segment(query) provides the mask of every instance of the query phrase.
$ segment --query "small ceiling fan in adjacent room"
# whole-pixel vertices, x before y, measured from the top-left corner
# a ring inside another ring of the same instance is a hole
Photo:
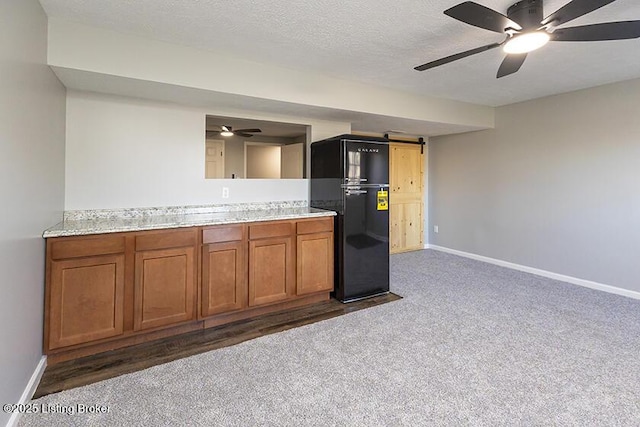
[[[572,0],[558,10],[545,17],[543,13],[543,0],[522,0],[508,7],[507,16],[472,1],[466,1],[444,11],[446,15],[470,25],[506,35],[504,40],[456,54],[415,67],[416,71],[422,71],[449,63],[469,56],[502,46],[506,56],[498,69],[497,79],[517,72],[525,61],[528,53],[543,46],[549,41],[574,41],[579,42],[633,39],[640,37],[640,20],[603,23],[562,28],[558,27],[617,0]]]
[[[219,136],[228,137],[233,136],[252,137],[254,133],[258,133],[262,132],[261,129],[255,128],[247,129],[243,129],[233,130],[231,126],[220,126],[220,130],[206,130],[206,137],[213,136]]]

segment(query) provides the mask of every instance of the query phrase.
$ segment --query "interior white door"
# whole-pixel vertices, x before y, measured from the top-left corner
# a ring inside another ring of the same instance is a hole
[[[304,143],[293,144],[285,145],[281,147],[281,178],[288,178],[301,179],[303,178],[304,154]]]
[[[224,154],[224,140],[207,140],[206,143],[205,166],[205,178],[209,179],[218,178],[224,178],[224,165],[225,161]]]

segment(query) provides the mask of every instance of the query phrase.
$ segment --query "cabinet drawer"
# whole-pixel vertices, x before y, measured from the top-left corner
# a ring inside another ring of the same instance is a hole
[[[197,233],[196,229],[187,229],[189,230],[171,231],[146,234],[136,236],[135,247],[135,251],[141,251],[161,249],[180,247],[193,246],[197,245]]]
[[[304,234],[324,232],[329,232],[333,230],[333,217],[324,218],[315,220],[303,221],[297,222],[297,234]]]
[[[63,240],[51,239],[51,255],[52,259],[63,259],[84,257],[123,253],[125,250],[125,238],[121,235],[113,235],[115,236],[84,237],[68,240]]]
[[[258,239],[274,237],[278,237],[289,236],[292,234],[293,222],[283,222],[249,225],[249,239],[253,240]]]
[[[242,240],[243,236],[243,229],[241,225],[236,225],[234,226],[224,226],[208,228],[203,230],[203,244],[213,243],[217,243]]]

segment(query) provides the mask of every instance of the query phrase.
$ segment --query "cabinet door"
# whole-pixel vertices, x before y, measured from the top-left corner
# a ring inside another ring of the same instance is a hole
[[[123,254],[106,255],[83,258],[52,261],[51,266],[49,313],[49,349],[64,347],[119,335],[123,333],[123,308],[125,263]]]
[[[244,253],[245,243],[241,241],[211,244],[203,246],[202,269],[202,316],[206,316],[240,309],[245,307],[247,303],[245,272],[245,257]]]
[[[296,291],[297,295],[308,294],[323,291],[331,291],[334,287],[333,233],[328,232],[297,236],[297,252],[296,256],[297,268],[297,272]]]
[[[195,294],[195,247],[183,247],[179,248],[137,252],[135,260],[134,311],[134,330],[141,330],[183,322],[194,318]]]
[[[293,262],[292,237],[283,237],[249,241],[249,305],[254,306],[271,303],[287,299],[293,295],[293,291],[295,276],[295,266]]]

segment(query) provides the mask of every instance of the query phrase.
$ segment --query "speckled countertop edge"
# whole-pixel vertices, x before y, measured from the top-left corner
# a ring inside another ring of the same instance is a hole
[[[84,210],[73,210],[65,211],[63,217],[63,221],[80,220],[144,218],[148,217],[176,215],[205,214],[246,211],[265,210],[308,207],[308,201],[304,200],[290,201],[255,202],[230,204],[200,205],[153,207],[124,208],[112,209]]]
[[[100,211],[87,211],[86,215],[65,216],[65,220],[46,230],[43,234],[44,238],[138,231],[199,226],[203,226],[291,219],[313,217],[334,216],[336,212],[288,203],[274,203],[262,204],[263,208],[255,208],[257,204],[250,204],[249,209],[242,210],[236,205],[225,205],[231,208],[223,211],[218,204],[208,211],[206,206],[191,207],[149,208],[126,210],[133,214],[134,210],[136,215],[126,215],[120,216],[113,214],[116,210]],[[152,210],[150,215],[148,209]]]

